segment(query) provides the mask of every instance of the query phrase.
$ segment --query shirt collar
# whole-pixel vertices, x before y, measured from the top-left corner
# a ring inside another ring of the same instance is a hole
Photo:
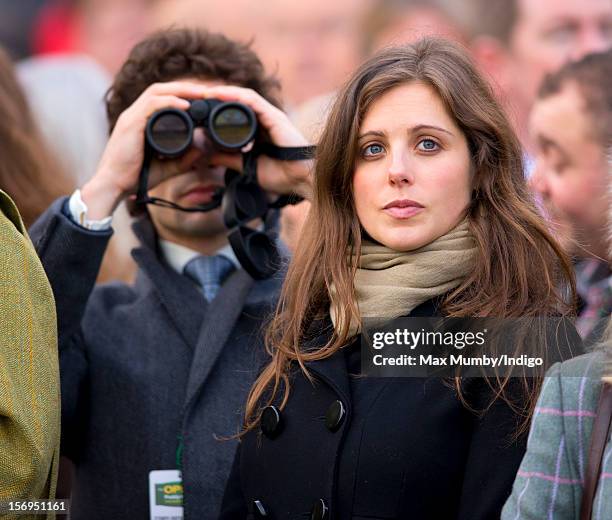
[[[202,254],[184,246],[163,239],[159,239],[159,246],[162,254],[169,266],[179,274],[183,274],[184,267],[190,260]],[[236,269],[242,268],[229,243],[215,251],[214,255],[222,255],[232,262]]]

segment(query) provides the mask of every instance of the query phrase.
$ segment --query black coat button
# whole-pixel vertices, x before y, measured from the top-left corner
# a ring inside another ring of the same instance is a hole
[[[282,417],[280,411],[274,406],[268,406],[264,408],[261,416],[260,425],[261,430],[265,436],[271,439],[275,437],[281,432],[283,424],[282,423]]]
[[[328,515],[328,509],[324,500],[320,499],[315,502],[311,514],[311,520],[323,520],[327,519]]]
[[[257,518],[264,518],[268,517],[268,516],[267,512],[262,503],[260,500],[255,500],[253,503],[253,509],[254,517]]]
[[[330,431],[334,432],[338,430],[342,423],[344,419],[346,414],[344,406],[342,402],[337,400],[331,404],[326,413],[325,419],[326,421],[326,426]]]

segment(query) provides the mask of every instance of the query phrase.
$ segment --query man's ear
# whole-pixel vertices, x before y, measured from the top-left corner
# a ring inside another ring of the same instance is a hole
[[[499,39],[486,35],[474,37],[469,46],[475,62],[490,81],[496,93],[499,94],[511,90],[513,76],[511,54],[507,47]]]

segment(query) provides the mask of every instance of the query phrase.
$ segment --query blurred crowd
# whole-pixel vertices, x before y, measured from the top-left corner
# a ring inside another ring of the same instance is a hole
[[[459,0],[374,0],[304,1],[268,0],[265,4],[249,0],[235,0],[231,5],[219,0],[26,0],[18,2],[0,0],[0,41],[17,65],[18,76],[33,114],[33,119],[57,165],[57,174],[46,173],[41,180],[49,184],[49,192],[61,185],[60,176],[73,186],[82,185],[94,172],[108,133],[102,97],[133,45],[154,30],[171,26],[199,26],[251,44],[269,71],[275,72],[281,80],[283,105],[297,125],[314,143],[336,91],[362,60],[386,45],[409,42],[425,35],[441,35],[464,44],[492,82],[514,122],[525,151],[530,176],[538,159],[542,170],[546,157],[529,127],[529,116],[543,77],[567,62],[612,46],[612,9],[609,0]],[[116,230],[106,261],[99,280],[130,280],[135,272],[128,252],[134,244],[127,212],[122,211],[115,220]],[[288,208],[283,215],[285,237],[290,246],[307,211],[304,204]],[[534,184],[546,204],[551,195],[537,174]],[[9,179],[2,179],[2,186],[18,198],[23,197]],[[552,221],[559,229],[573,226],[557,213]],[[25,218],[32,223],[36,211]],[[590,179],[592,190],[600,189]]]
[[[563,66],[612,48],[612,2],[606,0],[237,0],[0,0],[0,68],[0,188],[13,198],[28,227],[59,195],[68,195],[94,175],[109,134],[104,98],[111,82],[135,44],[156,30],[172,27],[202,27],[251,45],[269,71],[279,76],[284,110],[311,143],[316,144],[335,94],[362,61],[385,46],[410,42],[429,34],[452,39],[465,47],[492,85],[514,125],[523,147],[526,177],[552,230],[574,261],[580,299],[577,329],[589,344],[601,337],[601,321],[612,311],[612,279],[606,233],[610,207],[609,187],[612,125],[610,90],[595,87],[612,79],[612,63],[595,70],[583,61],[568,80],[547,78]],[[121,208],[112,221],[115,230],[97,281],[132,281],[136,270],[130,252],[136,242],[127,209]],[[290,250],[295,246],[303,220],[308,217],[308,201],[282,210],[282,235]],[[17,150],[27,142],[19,136],[36,136],[36,150]],[[7,71],[13,66],[20,85],[13,84]],[[18,164],[18,157],[31,157],[29,164]],[[13,175],[18,166],[22,175]]]

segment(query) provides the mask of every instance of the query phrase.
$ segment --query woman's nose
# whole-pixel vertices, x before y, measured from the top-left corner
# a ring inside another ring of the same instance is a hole
[[[414,183],[414,177],[411,170],[409,158],[407,156],[403,151],[399,151],[391,155],[391,163],[388,172],[388,178],[390,183],[395,185],[408,184]]]

